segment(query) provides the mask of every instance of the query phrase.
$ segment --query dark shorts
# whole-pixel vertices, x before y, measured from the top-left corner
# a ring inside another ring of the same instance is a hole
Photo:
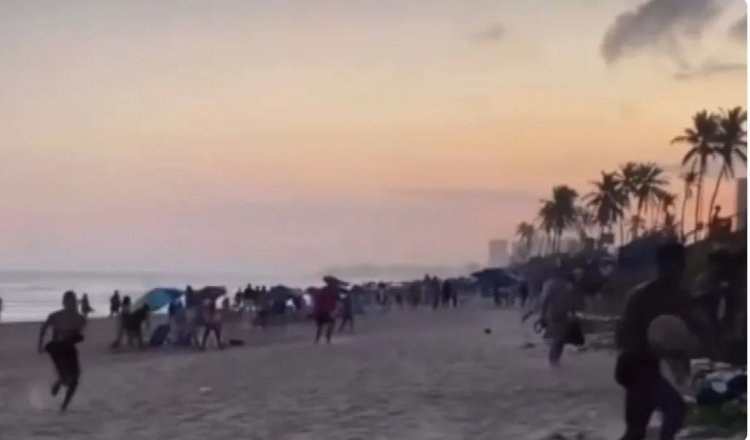
[[[335,321],[331,313],[317,313],[315,316],[315,320],[317,325],[320,326],[334,323]]]
[[[80,375],[80,366],[78,352],[73,342],[63,341],[54,341],[46,344],[45,349],[51,358],[60,378],[65,379],[77,379]]]

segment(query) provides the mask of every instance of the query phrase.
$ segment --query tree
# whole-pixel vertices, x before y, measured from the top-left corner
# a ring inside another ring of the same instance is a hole
[[[688,145],[689,149],[682,159],[683,166],[688,166],[697,172],[697,177],[695,199],[695,221],[697,230],[699,228],[701,215],[703,182],[706,174],[709,160],[717,153],[712,144],[717,138],[718,129],[717,116],[714,114],[709,114],[706,110],[702,110],[694,115],[692,119],[692,126],[684,129],[684,133],[674,138],[671,143],[683,143]],[[698,237],[698,232],[696,231],[696,237]]]
[[[697,178],[697,173],[695,170],[691,170],[691,171],[684,173],[680,176],[681,180],[683,181],[684,191],[682,202],[681,214],[680,223],[680,234],[684,242],[686,235],[685,237],[684,221],[686,213],[687,204],[691,197],[693,193],[693,189],[696,184]]]
[[[546,234],[546,244],[548,248],[552,240],[552,233],[554,229],[554,203],[551,201],[542,201],[542,206],[538,214],[539,226]],[[544,246],[540,246],[540,254],[544,253]]]
[[[553,247],[553,251],[559,252],[561,236],[564,231],[575,223],[576,217],[576,200],[578,196],[577,192],[573,189],[565,185],[560,185],[553,188],[551,200],[546,200],[542,201],[543,205],[540,211],[540,216],[545,227],[549,227],[554,236]]]
[[[531,250],[536,231],[533,225],[529,223],[525,222],[521,222],[517,227],[516,234],[524,244],[525,251],[525,255],[528,256]]]
[[[612,232],[612,224],[622,220],[628,204],[628,195],[622,181],[616,173],[608,173],[601,171],[601,180],[590,182],[595,186],[595,190],[586,195],[587,206],[593,209],[595,219],[600,228],[600,240],[605,230]],[[624,240],[624,233],[621,226],[621,241]]]
[[[674,219],[674,216],[672,211],[674,208],[676,197],[674,194],[665,192],[659,196],[659,202],[660,212],[662,219],[662,225],[666,225],[669,218],[673,223]]]
[[[653,163],[643,163],[636,165],[635,171],[634,194],[637,209],[635,215],[645,224],[644,215],[648,215],[650,208],[654,208],[658,207],[660,198],[666,193],[665,186],[669,183],[664,176],[664,171],[657,165]],[[636,234],[633,238],[637,238]]]
[[[747,146],[746,137],[747,133],[745,127],[747,119],[747,112],[743,108],[738,106],[727,111],[722,111],[718,119],[718,131],[714,150],[716,154],[721,162],[721,166],[710,202],[709,209],[709,224],[721,183],[723,179],[729,179],[734,177],[734,158],[739,158],[745,165],[747,162],[746,150]]]

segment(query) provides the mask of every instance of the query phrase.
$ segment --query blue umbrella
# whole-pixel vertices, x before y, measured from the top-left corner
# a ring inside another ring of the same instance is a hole
[[[156,288],[149,291],[138,299],[134,304],[134,309],[139,308],[146,303],[151,311],[157,311],[167,306],[173,302],[181,298],[184,293],[183,290],[171,288]]]

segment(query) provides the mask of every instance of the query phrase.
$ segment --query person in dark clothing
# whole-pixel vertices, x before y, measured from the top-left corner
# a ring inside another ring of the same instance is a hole
[[[149,308],[146,303],[134,311],[131,310],[131,302],[130,297],[125,296],[123,300],[123,307],[120,316],[120,323],[115,341],[111,345],[111,349],[116,349],[120,346],[122,338],[125,337],[130,348],[136,343],[139,348],[144,348],[143,329],[148,328],[149,324],[148,318],[149,312]]]
[[[520,305],[522,309],[525,308],[529,295],[529,288],[526,282],[521,282],[519,286],[519,295]]]
[[[85,292],[82,297],[80,305],[81,307],[81,314],[87,319],[88,315],[94,312],[94,309],[91,307],[89,299],[87,294]]]
[[[449,280],[444,280],[442,287],[442,305],[445,307],[449,306],[453,297],[453,291],[451,283]]]
[[[657,256],[657,268],[658,274],[656,279],[639,287],[629,298],[617,334],[617,344],[621,352],[617,360],[615,371],[616,381],[625,388],[625,420],[627,427],[622,440],[644,440],[648,424],[654,410],[658,410],[663,414],[660,440],[673,440],[683,426],[686,415],[686,405],[680,393],[662,375],[660,369],[660,358],[665,359],[667,354],[656,352],[655,348],[650,346],[648,339],[649,324],[660,315],[675,315],[683,319],[689,328],[695,326],[691,324],[688,295],[681,287],[685,266],[685,249],[680,243],[666,244],[659,248]]]
[[[340,334],[348,324],[350,332],[354,330],[354,316],[353,303],[352,292],[344,294],[341,300],[341,322],[338,331]]]
[[[214,301],[210,301],[209,305],[206,305],[202,313],[204,313],[203,320],[204,326],[204,330],[200,349],[205,350],[207,341],[210,334],[213,333],[215,337],[217,348],[222,349],[224,346],[221,337],[222,324],[220,312],[218,311]]]
[[[120,298],[119,291],[116,290],[112,296],[110,298],[110,317],[116,316],[119,315],[120,311],[121,302]]]
[[[83,333],[86,323],[85,317],[78,312],[77,301],[75,293],[71,291],[66,291],[63,296],[63,308],[49,315],[47,319],[41,327],[38,342],[38,350],[40,354],[46,351],[51,357],[58,376],[51,388],[51,392],[53,396],[57,395],[61,387],[65,387],[66,391],[60,411],[65,411],[70,403],[77,389],[81,373],[80,364],[76,345],[84,340]],[[44,343],[47,331],[51,327],[53,332],[52,339],[49,343]]]
[[[317,292],[314,301],[314,313],[316,325],[315,343],[318,344],[324,331],[327,343],[330,343],[335,325],[335,319],[334,314],[339,298],[339,293],[342,286],[340,281],[334,277],[328,276],[324,278],[325,286]]]

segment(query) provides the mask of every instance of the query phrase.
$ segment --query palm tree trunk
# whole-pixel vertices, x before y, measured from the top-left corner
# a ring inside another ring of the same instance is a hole
[[[701,167],[698,178],[696,190],[695,213],[694,237],[694,241],[698,241],[700,234],[698,230],[698,226],[700,222],[701,216],[701,202],[702,196],[703,176],[705,172],[705,168]]]
[[[715,187],[710,201],[707,224],[710,226],[711,224],[712,213],[714,209],[715,204],[721,182],[724,176],[724,168],[722,168],[719,175],[718,175]]]
[[[680,232],[681,240],[684,244],[685,240],[685,218],[687,203],[689,199],[688,194],[689,189],[687,185],[685,187],[685,191],[682,203],[680,223]]]

